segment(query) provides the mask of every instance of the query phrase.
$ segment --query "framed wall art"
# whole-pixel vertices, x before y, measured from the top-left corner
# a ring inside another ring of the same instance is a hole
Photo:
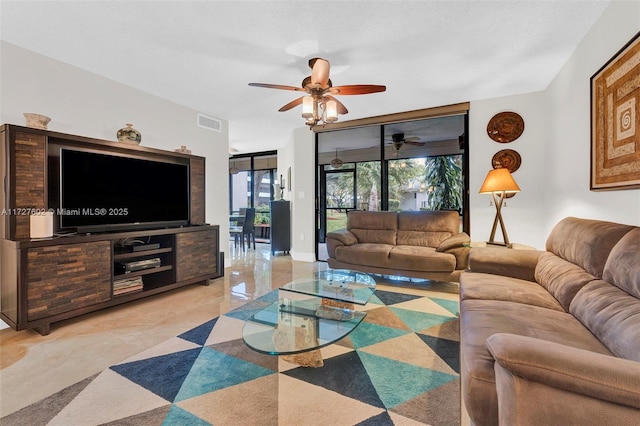
[[[590,189],[594,191],[640,188],[640,32],[618,52],[599,70],[591,78],[591,174]]]

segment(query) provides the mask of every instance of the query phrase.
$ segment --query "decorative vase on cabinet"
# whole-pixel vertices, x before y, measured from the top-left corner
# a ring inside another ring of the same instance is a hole
[[[136,144],[140,144],[141,140],[141,133],[137,130],[132,127],[132,124],[126,124],[126,127],[118,130],[117,133],[117,141],[122,142]]]

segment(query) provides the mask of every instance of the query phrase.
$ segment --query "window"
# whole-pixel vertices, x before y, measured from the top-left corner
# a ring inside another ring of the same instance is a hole
[[[466,193],[464,137],[467,124],[466,114],[459,113],[451,115],[380,125],[371,125],[317,133],[318,193],[318,242],[323,243],[327,232],[346,226],[347,211],[351,209],[366,210],[388,210],[455,209],[464,217]]]
[[[270,202],[273,198],[273,183],[277,183],[277,154],[273,152],[257,153],[231,157],[229,161],[230,173],[230,213],[238,212],[243,208],[251,207],[256,209],[256,223],[268,223]]]

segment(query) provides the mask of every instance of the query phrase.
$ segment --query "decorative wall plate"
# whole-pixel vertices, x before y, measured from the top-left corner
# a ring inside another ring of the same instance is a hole
[[[524,131],[524,121],[520,115],[514,112],[502,112],[493,116],[490,120],[487,126],[487,132],[489,137],[493,140],[500,143],[508,143],[513,141],[519,137]]]
[[[520,154],[516,151],[511,149],[505,149],[496,153],[492,158],[492,166],[494,169],[500,167],[508,169],[510,173],[514,173],[517,169],[518,170],[521,164],[521,158]]]

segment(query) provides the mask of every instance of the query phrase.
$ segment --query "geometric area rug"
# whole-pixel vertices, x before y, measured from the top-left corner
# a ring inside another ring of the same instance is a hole
[[[246,319],[278,299],[278,290],[211,320],[1,419],[1,425],[187,425],[191,426],[210,425],[458,425],[460,420],[459,339],[459,307],[457,294],[427,288],[411,289],[380,285],[366,306],[356,308],[367,312],[365,319],[352,333],[336,343],[321,349],[325,365],[320,368],[301,367],[273,356],[257,353],[242,343],[241,332]]]

